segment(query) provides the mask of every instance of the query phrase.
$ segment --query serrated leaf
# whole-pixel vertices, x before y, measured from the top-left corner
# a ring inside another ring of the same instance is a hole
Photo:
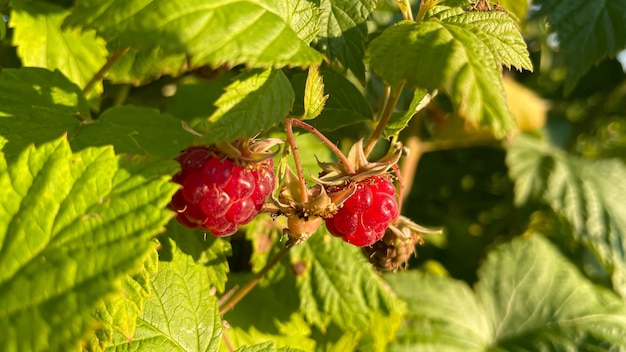
[[[343,76],[332,71],[326,70],[321,70],[324,82],[324,89],[328,96],[328,98],[320,115],[310,123],[319,130],[326,132],[334,130],[364,121],[371,121],[374,117],[369,103],[357,87]],[[294,113],[300,114],[303,109],[302,105],[298,102],[303,100],[299,87],[305,87],[305,75],[296,75],[292,78],[292,82],[297,91],[296,102],[294,105]]]
[[[385,278],[399,297],[407,302],[408,311],[403,324],[398,331],[396,339],[391,346],[390,351],[404,350],[437,351],[483,351],[492,341],[493,332],[482,306],[472,290],[466,283],[443,277],[425,275],[417,271],[408,271],[384,275]]]
[[[54,140],[66,133],[77,130],[81,124],[78,116],[89,116],[89,108],[87,102],[80,89],[58,71],[53,72],[40,68],[21,68],[19,69],[3,69],[0,75],[0,148],[4,145],[3,151],[7,157],[13,157],[31,143],[42,143]]]
[[[191,68],[207,65],[217,67],[225,64],[231,66],[245,64],[250,67],[305,66],[321,63],[323,56],[302,40],[286,20],[284,10],[273,1],[267,0],[218,1],[188,0],[174,3],[166,0],[141,0],[129,2],[125,0],[80,0],[66,21],[67,25],[94,29],[110,43],[115,42],[122,48],[128,46],[140,49],[149,50],[159,47],[167,54],[187,54]]]
[[[92,351],[102,351],[109,345],[112,340],[114,332],[122,335],[128,340],[132,339],[135,331],[136,323],[138,317],[143,308],[144,300],[149,297],[150,291],[150,275],[155,274],[157,270],[158,262],[158,256],[156,247],[148,253],[143,262],[142,268],[136,273],[132,275],[127,275],[122,281],[119,288],[115,294],[107,296],[99,305],[93,314],[97,321],[99,328],[95,330],[94,337],[90,340],[87,350]]]
[[[7,166],[4,161],[0,160],[0,185],[1,189],[0,228],[0,328],[3,332],[0,349],[6,351],[74,350],[91,325],[91,312],[99,301],[114,290],[117,280],[138,268],[144,256],[154,245],[150,238],[161,230],[172,214],[165,207],[177,187],[169,181],[170,175],[162,172],[162,166],[142,163],[135,159],[117,159],[111,148],[89,148],[73,155],[66,140],[62,138],[35,148],[31,146],[21,154],[13,164]],[[175,162],[164,166],[170,172]]]
[[[418,88],[414,92],[414,94],[408,109],[406,112],[394,113],[391,117],[389,122],[385,127],[383,134],[384,138],[389,138],[397,134],[405,128],[406,128],[410,120],[420,111],[429,104],[436,93],[430,93],[423,89]]]
[[[582,0],[538,0],[533,3],[542,7],[540,11],[547,15],[550,28],[557,33],[560,48],[565,52],[563,56],[568,66],[565,87],[565,92],[570,92],[574,89],[579,78],[588,71],[591,67],[607,57],[615,55],[626,47],[626,0],[617,0],[597,2]]]
[[[304,268],[304,272],[297,277],[297,283],[300,299],[301,309],[308,321],[324,331],[332,320],[339,328],[350,330],[356,330],[369,328],[373,331],[382,327],[370,325],[370,316],[378,314],[387,318],[386,326],[394,330],[400,320],[405,306],[388,288],[372,268],[366,261],[359,248],[345,245],[340,239],[331,236],[321,229],[302,245],[296,246],[290,252],[292,262],[300,263]]]
[[[520,205],[532,200],[540,200],[549,204],[556,213],[565,216],[573,228],[577,240],[588,246],[612,277],[614,287],[622,296],[626,296],[626,241],[622,234],[626,232],[626,209],[623,205],[623,200],[626,195],[626,166],[619,160],[588,160],[569,155],[563,151],[530,137],[519,136],[509,148],[507,155],[510,176],[515,182],[515,202]]]
[[[173,220],[168,224],[166,233],[176,244],[177,248],[184,253],[192,257],[196,263],[205,266],[208,282],[219,292],[224,292],[226,282],[228,278],[229,267],[227,259],[232,253],[230,242],[214,236],[185,228]]]
[[[366,21],[376,7],[376,0],[360,0],[356,1],[344,0],[320,0],[320,7],[322,14],[320,25],[320,32],[318,36],[318,42],[326,53],[329,58],[338,60],[345,68],[351,70],[359,80],[365,81],[365,67],[363,63],[365,42],[367,38],[368,32]]]
[[[324,108],[325,103],[328,98],[328,95],[324,95],[324,85],[322,77],[317,66],[311,66],[308,71],[304,93],[304,112],[303,119],[314,119],[321,113]]]
[[[21,0],[11,0],[12,10],[9,26],[14,29],[13,40],[13,45],[17,46],[17,52],[22,62],[23,66],[40,67],[52,70],[58,69],[67,77],[81,88],[85,86],[89,81],[107,61],[107,51],[105,41],[96,36],[94,31],[81,32],[79,29],[61,30],[62,21],[71,13],[62,7],[55,4],[40,1],[36,2]],[[95,90],[96,96],[102,92],[102,84],[98,83]]]
[[[294,99],[294,93],[288,80],[280,70],[253,71],[242,74],[231,84],[227,87],[225,91],[216,102],[217,109],[202,126],[196,126],[203,129],[205,133],[201,140],[207,143],[214,143],[222,141],[232,140],[242,137],[251,137],[283,121],[289,112]]]
[[[520,70],[525,69],[532,72],[533,68],[525,42],[515,22],[506,12],[500,11],[474,12],[461,11],[446,11],[440,13],[434,17],[448,24],[458,26],[475,34],[489,47],[498,65],[503,65],[508,68],[515,67]]]
[[[131,153],[158,156],[171,159],[192,142],[195,137],[183,128],[180,120],[170,115],[154,109],[126,105],[108,109],[94,122],[83,126],[73,137],[71,141],[74,147],[83,148],[87,146],[101,146],[110,144],[114,146],[116,153]]]
[[[392,86],[397,86],[401,81],[429,90],[440,89],[450,95],[456,111],[474,125],[488,125],[496,136],[500,137],[511,133],[516,129],[515,119],[507,109],[505,100],[500,71],[491,51],[481,38],[471,31],[458,26],[442,22],[428,21],[417,23],[404,21],[388,29],[370,43],[369,50],[371,67]]]
[[[296,33],[300,39],[309,44],[316,36],[318,34],[321,11],[314,2],[312,2],[305,0],[293,0],[291,1],[278,1],[274,2],[275,6],[280,9],[280,13],[285,20]]]
[[[473,293],[466,284],[451,279],[424,275],[414,272],[410,272],[387,275],[387,279],[399,295],[408,302],[409,312],[404,326],[399,330],[397,339],[389,350],[452,351],[495,351],[600,350],[623,349],[626,345],[622,337],[626,331],[626,311],[623,301],[608,290],[595,286],[588,280],[542,236],[535,235],[528,238],[520,238],[489,253],[479,272],[479,281]]]
[[[144,303],[144,310],[138,319],[135,334],[130,342],[118,335],[109,349],[116,351],[144,351],[159,350],[188,352],[193,351],[216,351],[219,347],[223,330],[217,304],[217,299],[211,291],[211,284],[208,280],[204,266],[195,263],[191,257],[182,253],[174,247],[171,261],[159,263],[159,270],[151,279],[151,297]]]
[[[285,347],[277,349],[275,343],[270,341],[271,342],[267,342],[251,346],[241,347],[234,351],[239,352],[293,352],[304,352],[304,350],[299,349],[295,348]]]
[[[130,50],[121,56],[118,60],[107,73],[106,78],[114,84],[131,84],[137,86],[149,83],[165,75],[176,77],[182,74],[188,69],[187,64],[187,57],[183,54],[166,54],[161,46],[156,48],[141,50]]]

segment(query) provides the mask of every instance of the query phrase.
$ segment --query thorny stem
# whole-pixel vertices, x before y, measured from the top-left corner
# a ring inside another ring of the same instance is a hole
[[[371,153],[389,121],[392,114],[400,97],[403,88],[405,84],[403,80],[394,90],[387,87],[385,94],[388,96],[384,101],[382,109],[375,130],[369,138],[367,143],[364,148],[364,153],[366,157]]]
[[[91,79],[85,86],[82,91],[86,95],[94,87],[97,82],[101,80],[104,76],[110,69],[124,54],[128,52],[130,48],[129,47],[124,49],[119,50],[112,55],[102,67]]]
[[[340,161],[344,166],[347,170],[349,174],[355,174],[356,172],[353,165],[337,146],[333,143],[325,136],[314,127],[304,122],[294,118],[289,117],[288,120],[291,120],[293,125],[307,130],[315,135],[327,145],[331,150],[335,154],[336,154]]]
[[[298,177],[300,184],[300,192],[303,198],[296,201],[304,203],[308,203],[308,196],[305,178],[304,177],[301,161],[299,157],[298,148],[296,144],[293,132],[293,125],[294,119],[288,117],[285,122],[286,131],[287,135],[287,139],[292,151]]]
[[[220,315],[223,315],[230,310],[253,289],[258,283],[269,271],[273,267],[286,255],[292,246],[286,247],[285,246],[265,265],[265,267],[243,286],[230,298],[220,306]]]
[[[234,348],[230,342],[230,341],[225,333],[224,334],[223,332],[222,337],[226,346],[230,352],[233,352],[234,350]]]

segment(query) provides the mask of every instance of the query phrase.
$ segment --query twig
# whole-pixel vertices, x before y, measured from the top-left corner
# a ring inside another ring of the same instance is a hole
[[[300,185],[300,192],[303,198],[296,201],[304,203],[308,203],[308,196],[306,183],[300,158],[299,157],[298,148],[296,144],[293,132],[293,121],[298,121],[293,118],[287,117],[285,123],[286,131],[287,135],[287,139],[292,151],[298,177]]]
[[[126,48],[117,51],[112,55],[102,67],[91,79],[85,86],[82,91],[85,95],[92,90],[96,83],[101,80],[104,76],[110,69],[124,54],[128,52],[130,48]]]

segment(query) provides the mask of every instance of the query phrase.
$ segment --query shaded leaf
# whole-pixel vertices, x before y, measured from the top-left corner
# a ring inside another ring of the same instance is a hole
[[[117,288],[118,280],[138,269],[144,257],[155,244],[150,239],[162,229],[172,214],[165,207],[177,187],[169,182],[169,175],[175,163],[169,162],[164,165],[147,164],[138,159],[117,159],[111,148],[89,148],[73,155],[66,140],[62,138],[37,148],[30,147],[12,164],[7,166],[4,160],[0,161],[0,186],[3,190],[0,205],[0,276],[0,328],[3,332],[0,349],[6,351],[74,350],[92,324],[91,312],[100,300]]]
[[[155,48],[140,50],[130,50],[121,56],[119,60],[115,63],[107,73],[106,79],[115,84],[119,84],[123,83],[137,86],[146,84],[165,75],[176,77],[182,74],[188,69],[187,64],[187,57],[183,54],[167,54],[160,46]]]
[[[67,25],[93,29],[110,43],[116,42],[119,48],[130,47],[146,50],[160,48],[167,54],[186,54],[191,68],[207,65],[213,66],[245,64],[252,67],[287,66],[285,65],[304,66],[320,63],[323,57],[298,36],[286,19],[297,15],[286,16],[285,9],[302,10],[302,6],[281,7],[273,1],[265,0],[246,0],[234,2],[225,0],[207,2],[202,0],[190,0],[175,2],[164,0],[141,0],[130,2],[123,0],[80,0],[66,21]],[[308,26],[296,29],[300,32],[310,30]]]
[[[3,69],[0,75],[0,148],[4,147],[3,151],[8,158],[14,156],[31,143],[41,143],[54,140],[66,133],[73,133],[81,124],[77,117],[84,116],[89,116],[89,108],[86,100],[80,89],[58,71],[53,72],[40,68],[21,68],[19,69]]]
[[[183,128],[180,120],[168,114],[163,114],[154,109],[126,105],[108,109],[94,122],[82,126],[72,139],[72,145],[81,148],[88,146],[101,146],[110,144],[114,146],[116,153],[131,153],[153,155],[171,159],[190,144],[195,137]]]
[[[607,289],[597,287],[588,280],[542,236],[534,235],[529,238],[517,238],[510,243],[490,252],[479,271],[479,281],[473,293],[465,283],[448,278],[428,276],[414,272],[409,272],[387,275],[386,279],[401,297],[407,301],[409,310],[405,323],[398,332],[398,336],[389,351],[419,350],[424,351],[505,351],[592,350],[605,351],[626,347],[622,337],[626,331],[626,308],[623,301]]]
[[[104,40],[95,36],[95,31],[88,31],[82,32],[77,29],[61,30],[62,21],[71,13],[62,7],[48,2],[42,1],[37,2],[21,0],[11,0],[12,10],[9,26],[14,28],[13,39],[13,45],[17,46],[17,52],[22,62],[23,66],[40,67],[52,70],[58,69],[74,83],[83,88],[106,62],[107,52]],[[102,84],[98,83],[95,90],[96,95],[102,92]]]
[[[515,120],[506,106],[500,71],[490,48],[480,37],[471,31],[459,26],[442,22],[428,21],[417,23],[404,21],[386,30],[369,44],[370,62],[373,69],[392,86],[397,86],[401,81],[429,90],[439,89],[450,95],[456,111],[474,125],[487,125],[499,137],[516,130]]]
[[[222,141],[233,140],[244,136],[251,137],[283,121],[289,112],[294,99],[294,93],[288,80],[280,70],[271,70],[246,72],[238,77],[235,81],[227,87],[225,91],[216,102],[217,109],[202,126],[195,126],[203,129],[205,133],[201,140],[207,143],[214,143]]]
[[[137,351],[164,350],[171,351],[217,351],[220,344],[222,332],[222,325],[216,298],[212,292],[210,283],[203,265],[196,264],[191,257],[174,248],[171,262],[159,262],[159,271],[151,278],[151,297],[145,302],[143,311],[137,322],[137,327],[132,341],[127,340],[118,335],[111,346],[110,350]]]
[[[536,0],[535,4],[541,6],[540,11],[546,15],[551,29],[557,33],[560,48],[564,51],[564,58],[568,66],[565,87],[566,92],[571,92],[580,78],[594,65],[599,63],[604,58],[615,55],[626,47],[626,0],[617,0],[597,2],[592,2],[584,0]]]
[[[626,231],[626,209],[623,205],[623,200],[626,195],[626,166],[619,160],[588,160],[569,155],[565,152],[535,139],[523,135],[516,138],[515,142],[510,146],[507,155],[510,176],[515,182],[515,195],[517,204],[523,204],[531,200],[540,200],[549,204],[556,213],[564,216],[572,226],[577,240],[588,246],[612,277],[614,287],[622,296],[626,296],[626,242],[623,235]]]
[[[367,38],[368,32],[366,21],[376,7],[376,0],[360,0],[356,1],[344,0],[320,0],[320,7],[322,14],[320,25],[320,32],[318,36],[318,42],[325,51],[327,56],[332,59],[337,59],[346,69],[350,69],[360,81],[365,81],[365,68],[363,63],[365,42]]]

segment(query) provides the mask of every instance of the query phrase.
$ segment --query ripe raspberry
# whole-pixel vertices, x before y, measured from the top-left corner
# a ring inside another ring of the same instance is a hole
[[[177,218],[180,224],[186,227],[208,231],[219,237],[234,234],[239,226],[250,222],[260,211],[274,187],[273,160],[267,159],[253,163],[237,161],[223,155],[218,151],[205,147],[189,147],[179,154],[175,159],[180,163],[182,170],[173,177],[173,181],[183,186],[173,197],[169,207],[178,213]]]
[[[340,237],[345,241],[360,247],[371,245],[383,237],[388,226],[399,215],[399,211],[395,188],[389,178],[383,175],[369,177],[356,183],[356,190],[343,204],[332,218],[325,219],[327,228],[331,234]],[[327,189],[329,195],[344,190],[346,186],[332,186]]]

